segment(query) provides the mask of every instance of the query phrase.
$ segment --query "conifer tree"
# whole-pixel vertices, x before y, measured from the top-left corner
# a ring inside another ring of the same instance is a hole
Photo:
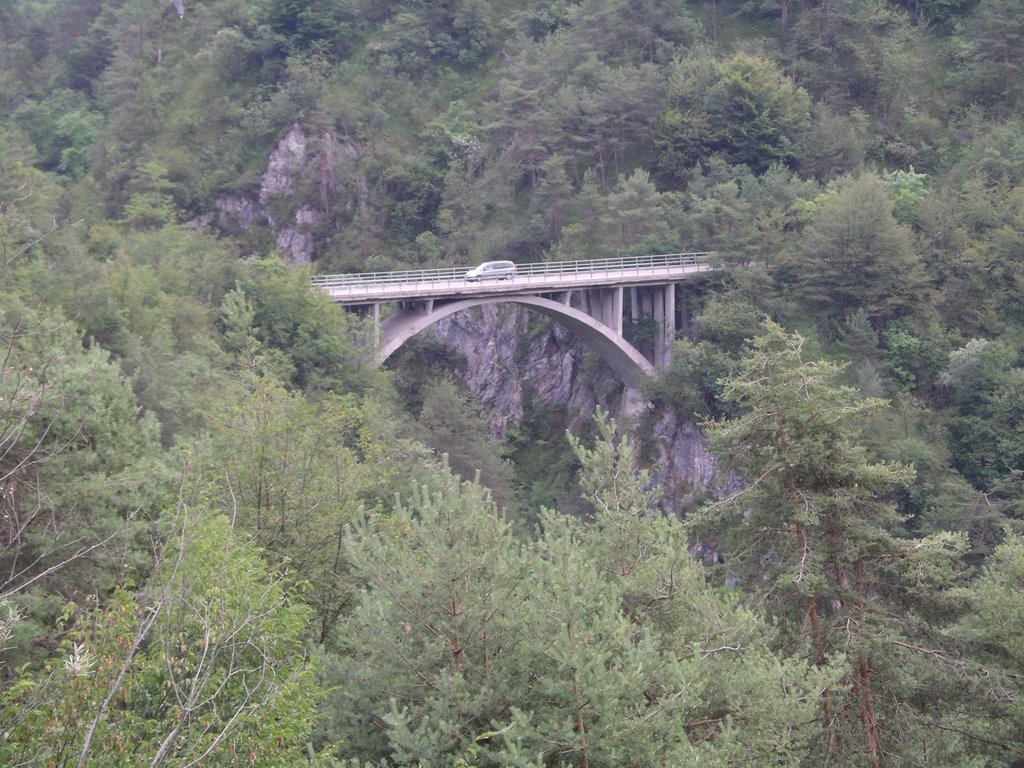
[[[843,672],[842,685],[821,691],[819,718],[823,736],[814,764],[881,766],[912,750],[942,745],[942,734],[922,733],[913,698],[921,694],[913,670],[934,659],[913,641],[922,628],[920,599],[943,586],[964,542],[950,533],[913,541],[897,534],[902,521],[886,495],[912,481],[912,470],[900,464],[871,462],[856,436],[856,422],[883,404],[878,400],[858,398],[855,391],[836,382],[842,368],[827,361],[804,361],[803,338],[768,321],[736,375],[725,383],[723,399],[746,409],[742,415],[710,424],[709,440],[723,470],[742,476],[744,488],[726,499],[705,507],[698,519],[703,536],[717,530],[724,545],[727,572],[753,590],[755,600],[784,622],[786,649],[804,654],[818,666]]]
[[[910,230],[894,218],[892,197],[884,182],[874,177],[864,176],[844,183],[834,195],[825,198],[805,230],[796,255],[777,272],[779,283],[793,285],[800,298],[810,307],[820,312],[823,319],[838,319],[862,307],[877,325],[922,311],[927,305],[928,285],[921,261],[914,250]]]
[[[351,621],[337,628],[338,659],[328,680],[334,685],[323,739],[339,739],[345,757],[398,765],[451,764],[471,754],[477,766],[732,765],[736,760],[798,766],[807,750],[817,691],[832,684],[831,670],[817,670],[804,660],[782,659],[771,648],[772,630],[734,594],[718,595],[706,587],[701,567],[689,557],[683,528],[675,521],[651,516],[654,497],[645,474],[636,470],[631,449],[603,420],[601,440],[591,449],[577,443],[595,516],[593,523],[548,512],[538,541],[532,545],[518,541],[477,486],[445,478],[433,492],[421,492],[392,516],[380,516],[355,532],[348,549],[350,563],[365,585]]]
[[[977,581],[958,595],[964,600],[965,613],[952,632],[972,644],[972,656],[982,667],[982,674],[977,674],[962,707],[949,707],[943,714],[943,725],[968,737],[976,753],[984,754],[996,766],[1019,765],[1024,758],[1024,687],[1020,674],[1024,660],[1024,541],[1018,534],[1008,537],[996,550]]]

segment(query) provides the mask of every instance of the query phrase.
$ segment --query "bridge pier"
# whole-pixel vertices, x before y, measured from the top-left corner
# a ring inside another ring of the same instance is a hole
[[[397,309],[401,311],[429,315],[434,310],[434,299],[417,299],[413,300],[404,300],[396,303]]]
[[[566,291],[550,292],[545,292],[539,293],[542,297],[561,304],[570,305],[571,303],[573,292],[572,290],[564,290]]]
[[[654,290],[655,316],[657,323],[654,345],[654,363],[657,370],[664,370],[670,366],[672,359],[672,348],[675,338],[675,284],[670,284]]]
[[[371,312],[373,325],[374,347],[375,350],[380,348],[381,340],[381,328],[380,303],[375,302],[372,306]]]
[[[623,288],[618,286],[588,289],[582,292],[580,309],[592,318],[606,326],[621,336],[623,331]]]
[[[633,322],[649,319],[654,320],[653,361],[656,369],[663,370],[672,363],[672,347],[675,339],[676,325],[675,283],[663,285],[630,287],[630,317]]]
[[[656,369],[666,369],[672,362],[672,349],[676,332],[675,283],[662,285],[630,287],[630,317],[635,322],[646,319],[654,320],[653,361]],[[582,292],[579,309],[595,320],[605,325],[621,336],[623,332],[624,287],[617,287],[588,289]]]

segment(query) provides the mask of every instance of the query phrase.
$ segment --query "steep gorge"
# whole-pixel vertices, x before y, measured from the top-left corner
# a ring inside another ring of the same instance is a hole
[[[518,426],[528,408],[547,410],[564,408],[574,432],[590,420],[598,407],[632,429],[653,478],[665,489],[665,511],[681,515],[699,494],[715,493],[715,460],[708,451],[706,441],[693,422],[668,409],[657,410],[645,401],[638,413],[629,413],[622,385],[598,356],[566,329],[547,320],[531,316],[528,311],[509,305],[490,305],[444,319],[427,331],[441,344],[454,352],[463,363],[456,372],[480,401],[495,436],[504,437],[511,427]]]
[[[714,492],[715,462],[700,431],[692,421],[668,409],[657,410],[645,400],[637,404],[597,354],[564,327],[513,305],[491,305],[447,317],[425,332],[460,360],[454,372],[480,402],[493,435],[502,440],[531,413],[564,414],[569,430],[583,431],[598,407],[629,428],[636,437],[648,469],[665,491],[664,512],[679,515],[699,496]],[[361,150],[356,144],[326,132],[313,136],[295,123],[269,155],[257,199],[225,198],[215,201],[215,210],[200,220],[226,232],[266,225],[283,258],[294,264],[309,264],[327,244],[323,223],[338,210],[350,212],[367,204],[368,186],[359,164]]]

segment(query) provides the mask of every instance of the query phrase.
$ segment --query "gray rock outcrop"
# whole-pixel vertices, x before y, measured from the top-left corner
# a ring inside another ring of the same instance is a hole
[[[464,380],[491,416],[491,429],[500,438],[522,418],[527,394],[538,407],[566,406],[571,428],[591,419],[597,406],[621,422],[631,423],[648,459],[652,478],[665,488],[665,512],[680,514],[698,495],[722,493],[715,485],[715,459],[708,451],[706,440],[694,423],[671,411],[652,413],[649,406],[639,418],[628,418],[624,387],[590,349],[562,327],[546,320],[532,320],[528,311],[509,305],[488,305],[469,312],[456,314],[437,323],[431,330],[436,339],[465,358]]]
[[[336,212],[351,213],[366,204],[369,193],[368,185],[359,168],[363,150],[353,141],[340,139],[326,130],[310,136],[302,126],[295,124],[278,142],[268,159],[256,199],[237,196],[225,196],[214,201],[213,210],[197,219],[194,223],[210,225],[227,232],[246,231],[259,224],[267,224],[281,255],[292,264],[305,264],[315,259],[320,240],[317,229],[336,221]]]

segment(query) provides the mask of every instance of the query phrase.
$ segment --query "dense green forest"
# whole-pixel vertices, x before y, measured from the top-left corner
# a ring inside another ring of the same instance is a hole
[[[1024,766],[1024,180],[1024,0],[77,0],[4,0],[0,19],[0,766],[579,766]],[[689,318],[669,370],[647,387],[648,414],[618,425],[599,412],[571,435],[566,414],[533,409],[501,440],[493,437],[453,354],[427,342],[387,371],[373,368],[366,325],[309,288],[310,273],[469,265],[488,258],[538,261],[713,250],[718,268],[677,288]],[[667,504],[648,441],[651,414],[667,411],[699,424],[719,462],[720,482],[680,507]]]

